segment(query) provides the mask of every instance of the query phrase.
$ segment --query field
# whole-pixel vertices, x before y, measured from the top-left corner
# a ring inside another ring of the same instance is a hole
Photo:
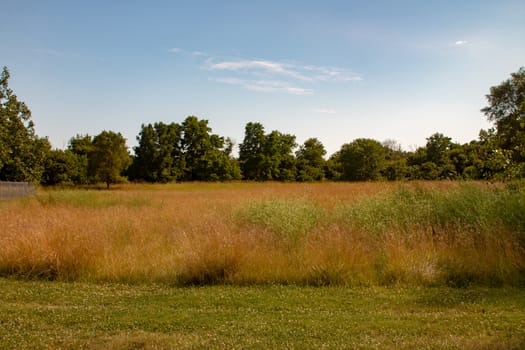
[[[251,183],[149,185],[128,185],[112,190],[42,190],[34,198],[0,202],[0,219],[3,233],[0,237],[0,275],[45,280],[135,283],[161,283],[174,286],[189,285],[231,284],[239,285],[272,284],[366,286],[373,285],[446,285],[458,287],[474,284],[494,286],[525,284],[525,191],[520,184],[506,185],[444,182],[398,184],[392,183],[259,184]]]
[[[9,347],[167,348],[232,348],[323,348],[517,348],[525,347],[525,189],[522,183],[500,184],[445,182],[403,183],[236,183],[148,185],[121,185],[109,191],[94,189],[42,189],[32,198],[0,202],[0,297],[4,302],[0,308],[0,348]]]
[[[466,289],[439,287],[425,288],[343,287],[253,286],[218,286],[175,288],[159,285],[136,285],[0,280],[0,348],[7,349],[76,349],[80,348],[101,349],[244,349],[248,348],[265,349],[450,349],[473,350],[486,349],[517,350],[525,347],[525,294],[522,289],[473,287]]]

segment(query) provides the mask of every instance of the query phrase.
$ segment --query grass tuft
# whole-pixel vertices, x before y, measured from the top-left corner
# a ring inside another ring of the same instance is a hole
[[[237,209],[236,217],[240,219],[241,224],[253,225],[263,230],[270,230],[279,241],[291,243],[295,246],[305,239],[312,230],[321,220],[324,215],[323,209],[313,203],[310,203],[304,200],[295,200],[273,199],[275,200],[252,201]]]

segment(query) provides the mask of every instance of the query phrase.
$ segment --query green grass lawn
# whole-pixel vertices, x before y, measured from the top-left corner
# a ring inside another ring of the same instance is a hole
[[[403,287],[377,287],[347,288],[343,287],[251,286],[218,286],[175,288],[154,284],[132,285],[50,282],[0,279],[0,348],[97,348],[101,349],[228,348],[303,348],[403,349],[525,349],[525,290],[517,288],[496,288],[474,287],[459,289],[436,287],[407,288]]]

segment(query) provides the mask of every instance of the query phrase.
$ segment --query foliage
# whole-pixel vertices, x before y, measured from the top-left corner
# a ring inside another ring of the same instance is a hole
[[[68,185],[86,183],[87,179],[87,167],[82,158],[77,155],[70,150],[60,150],[51,150],[46,158],[45,169],[43,173],[41,183],[45,185]]]
[[[324,169],[326,162],[324,158],[326,151],[322,143],[317,138],[311,138],[306,140],[296,153],[297,163],[297,181],[320,181],[325,179]]]
[[[0,180],[15,181],[40,182],[44,171],[44,166],[46,157],[51,147],[47,139],[38,137],[35,132],[33,123],[31,119],[31,112],[24,102],[19,101],[17,97],[9,87],[8,82],[10,75],[8,69],[4,66],[0,79]]]
[[[237,162],[231,157],[232,145],[231,140],[225,141],[223,137],[215,134],[211,134],[211,128],[208,128],[208,120],[200,120],[194,116],[188,116],[182,124],[181,150],[183,155],[184,173],[183,179],[189,181],[206,181],[229,180],[240,179],[240,173],[237,167]]]
[[[402,150],[401,145],[394,140],[387,140],[382,143],[386,153],[385,158],[386,162],[384,167],[382,170],[382,177],[386,179],[391,181],[398,180],[402,180],[406,179],[409,175],[409,171],[407,159],[408,156],[407,153]]]
[[[438,132],[429,136],[425,145],[412,152],[403,151],[395,140],[386,140],[382,144],[375,140],[359,138],[341,146],[339,150],[325,160],[326,152],[321,142],[315,138],[308,139],[296,150],[296,136],[275,130],[266,133],[262,123],[252,122],[246,124],[243,142],[239,146],[239,157],[233,158],[234,144],[232,140],[212,133],[207,121],[190,115],[180,124],[158,122],[141,126],[131,164],[122,149],[126,147],[124,142],[113,152],[105,151],[107,155],[120,160],[113,164],[107,158],[104,162],[100,146],[95,147],[94,140],[90,135],[77,135],[70,140],[67,151],[52,150],[47,138],[39,138],[35,132],[30,110],[8,87],[9,71],[4,67],[0,81],[0,180],[39,182],[45,184],[85,184],[96,181],[113,182],[126,175],[132,180],[151,182],[248,180],[263,181],[321,181],[325,179],[349,181],[403,180],[450,180],[457,179],[506,181],[525,177],[525,68],[521,68],[507,80],[491,88],[487,96],[488,106],[481,110],[490,121],[494,122],[495,128],[480,131],[478,139],[465,144],[454,143],[451,138]]]
[[[104,131],[94,137],[92,142],[93,150],[88,154],[89,164],[89,173],[94,178],[105,183],[108,189],[111,183],[119,182],[123,179],[121,175],[127,168],[131,161],[124,137],[119,133],[108,131]]]
[[[245,179],[250,180],[265,180],[267,179],[263,172],[263,164],[265,156],[264,153],[265,137],[264,128],[261,123],[257,123],[249,122],[245,127],[245,134],[243,142],[239,146],[239,161],[244,180]]]
[[[501,147],[504,149],[512,151],[513,160],[518,163],[525,162],[525,67],[521,67],[517,72],[511,74],[511,78],[496,86],[490,87],[490,94],[486,95],[489,105],[481,110],[487,116],[488,120],[494,122],[497,130],[496,135]]]
[[[160,182],[164,183],[178,180],[182,178],[183,161],[182,152],[180,148],[181,136],[181,126],[176,123],[166,124],[162,122],[158,122],[154,124],[142,125],[140,133],[136,140],[140,143],[134,149],[135,153],[132,164],[129,170],[130,178],[134,180],[141,180],[151,182]]]
[[[239,161],[244,179],[262,181],[270,180],[287,181],[295,181],[296,175],[296,160],[292,151],[296,147],[295,136],[275,131],[265,134],[263,124],[250,122],[245,127],[245,136],[243,141],[239,146]]]
[[[295,158],[293,154],[293,150],[296,146],[295,140],[295,136],[288,134],[284,134],[277,131],[273,131],[265,136],[265,140],[263,149],[264,155],[264,160],[262,165],[264,177],[265,180],[291,181],[295,181],[296,172],[295,163]]]
[[[386,156],[384,147],[377,141],[369,139],[357,139],[350,143],[343,145],[340,151],[339,156],[342,168],[341,180],[356,181],[378,180],[381,176],[381,172],[384,168],[386,163]]]

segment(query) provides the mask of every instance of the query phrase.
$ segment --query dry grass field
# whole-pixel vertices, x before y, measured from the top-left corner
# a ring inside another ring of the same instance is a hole
[[[374,285],[446,285],[460,287],[476,284],[493,286],[525,284],[525,190],[522,184],[511,185],[449,182],[381,183],[317,183],[313,184],[251,183],[203,183],[156,185],[121,185],[110,191],[91,189],[42,189],[32,198],[0,202],[0,275],[25,279],[98,282],[155,283],[183,285],[232,284],[236,285],[273,284],[369,286]]]

